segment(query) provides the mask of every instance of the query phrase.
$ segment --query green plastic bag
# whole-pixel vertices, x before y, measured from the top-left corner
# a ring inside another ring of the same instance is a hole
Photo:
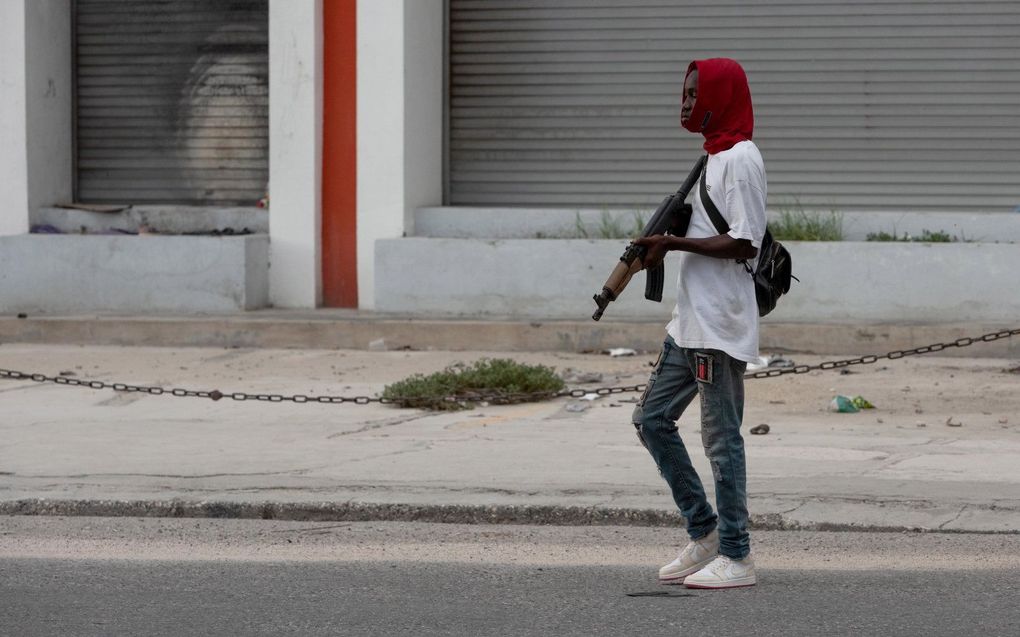
[[[858,407],[854,403],[853,399],[842,395],[838,395],[834,397],[829,406],[830,411],[841,413],[855,413],[859,411]]]

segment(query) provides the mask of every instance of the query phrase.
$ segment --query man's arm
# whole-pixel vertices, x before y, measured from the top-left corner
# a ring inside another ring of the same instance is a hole
[[[643,263],[645,268],[653,267],[661,262],[666,252],[678,250],[721,259],[753,259],[757,254],[757,248],[753,247],[751,241],[746,239],[736,239],[727,234],[723,234],[704,238],[691,238],[666,235],[656,235],[635,239],[634,244],[645,246],[648,251]]]

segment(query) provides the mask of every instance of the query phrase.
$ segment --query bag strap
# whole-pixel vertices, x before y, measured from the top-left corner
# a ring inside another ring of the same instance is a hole
[[[709,196],[706,183],[707,179],[707,168],[708,162],[706,157],[705,167],[702,173],[699,190],[702,203],[710,219],[720,234],[725,234],[729,232],[730,228],[723,216]],[[747,272],[753,276],[754,272],[750,265],[746,259],[738,259],[737,263],[742,264]],[[762,246],[764,249],[764,241]]]
[[[704,207],[717,231],[721,234],[726,234],[731,229],[708,194],[706,183],[707,179],[707,160],[701,177],[700,184],[700,196]]]

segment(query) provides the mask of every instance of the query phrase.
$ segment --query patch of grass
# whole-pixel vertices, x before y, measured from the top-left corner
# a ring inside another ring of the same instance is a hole
[[[944,231],[939,231],[933,232],[923,229],[922,231],[922,235],[919,240],[922,242],[945,243],[958,241],[958,238],[950,235]]]
[[[843,223],[842,214],[832,210],[827,213],[816,212],[808,213],[798,206],[792,209],[780,208],[778,221],[769,222],[769,228],[774,238],[780,241],[843,241]]]
[[[386,386],[381,398],[391,400],[399,406],[440,410],[453,410],[468,409],[478,402],[477,394],[496,395],[486,399],[491,403],[521,402],[525,400],[513,398],[513,394],[534,394],[527,401],[542,400],[563,389],[565,384],[550,367],[526,365],[507,359],[483,359],[471,365],[459,363],[427,376],[419,374]]]
[[[921,236],[912,236],[905,232],[900,237],[895,230],[891,234],[883,231],[876,233],[869,233],[866,237],[866,241],[889,242],[913,242],[936,243],[947,243],[959,241],[958,237],[950,235],[944,231],[937,231],[933,232],[923,228]]]
[[[895,232],[891,233],[883,231],[875,233],[868,233],[866,237],[866,241],[884,242],[909,241],[909,235],[905,234],[901,239]]]
[[[618,218],[614,218],[608,211],[603,211],[598,226],[591,232],[582,220],[580,213],[576,213],[575,222],[575,230],[577,238],[614,239],[631,239],[641,235],[645,225],[645,221],[640,213],[633,213],[633,220],[630,226]]]

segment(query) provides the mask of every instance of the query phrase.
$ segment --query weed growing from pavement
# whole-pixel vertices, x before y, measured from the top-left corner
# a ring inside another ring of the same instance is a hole
[[[934,232],[923,228],[921,236],[912,236],[906,232],[901,236],[897,235],[895,230],[891,233],[881,231],[877,233],[870,233],[866,236],[867,241],[888,242],[913,242],[936,243],[947,243],[961,241],[958,237],[950,235],[946,232],[941,230]],[[967,241],[964,237],[963,241]]]
[[[431,375],[416,374],[408,378],[386,386],[382,393],[382,398],[392,400],[397,406],[442,410],[457,410],[471,408],[476,400],[472,400],[472,394],[496,395],[490,402],[500,402],[498,396],[547,392],[551,394],[562,390],[565,385],[552,368],[539,365],[525,365],[509,359],[483,359],[471,365],[459,363]],[[459,397],[456,401],[445,400],[451,396]]]
[[[645,221],[640,213],[633,213],[632,225],[628,228],[624,221],[618,218],[614,218],[609,212],[604,210],[601,215],[599,225],[591,231],[583,221],[579,212],[575,216],[575,238],[593,239],[632,239],[641,235],[645,225]]]
[[[827,213],[805,211],[796,203],[793,208],[780,208],[778,220],[769,223],[769,228],[774,238],[780,241],[839,241],[843,240],[842,215],[834,210]]]

